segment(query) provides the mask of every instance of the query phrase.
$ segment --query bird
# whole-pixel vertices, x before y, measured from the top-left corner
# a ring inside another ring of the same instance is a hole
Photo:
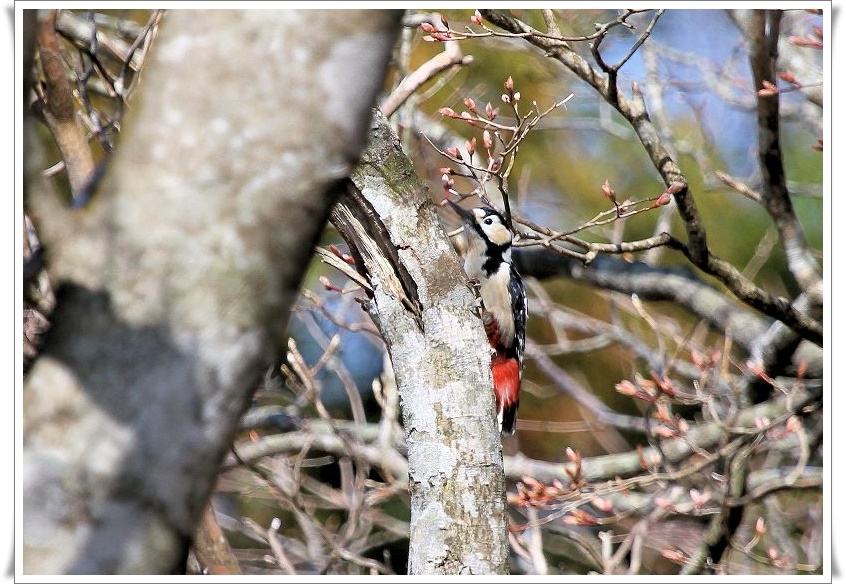
[[[491,369],[498,422],[502,434],[509,436],[515,434],[522,376],[528,306],[524,283],[512,260],[512,246],[514,234],[499,211],[487,206],[466,209],[447,199],[452,208],[462,219],[464,237],[466,245],[464,252],[464,271],[471,281],[477,282],[482,304],[481,317],[491,350]]]

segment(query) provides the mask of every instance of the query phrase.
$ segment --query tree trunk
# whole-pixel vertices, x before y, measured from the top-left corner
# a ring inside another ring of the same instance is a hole
[[[397,11],[174,11],[166,15],[153,55],[143,73],[141,102],[134,102],[118,152],[97,194],[82,209],[66,209],[40,176],[44,158],[30,150],[26,163],[27,199],[47,248],[50,274],[58,291],[53,330],[25,383],[23,399],[23,572],[28,573],[164,573],[182,570],[181,560],[253,387],[280,350],[290,307],[335,196],[337,181],[348,175],[365,141],[370,108],[381,85],[401,14]]]
[[[501,443],[494,408],[488,344],[479,318],[473,312],[473,297],[458,258],[442,228],[424,183],[417,177],[386,120],[378,113],[371,134],[371,142],[331,218],[350,243],[360,270],[364,272],[373,290],[369,310],[380,329],[390,354],[399,389],[408,453],[411,506],[409,574],[508,574],[508,555]]]

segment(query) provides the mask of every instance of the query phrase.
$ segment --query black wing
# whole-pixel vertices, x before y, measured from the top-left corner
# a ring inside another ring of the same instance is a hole
[[[512,314],[514,315],[515,331],[515,340],[514,344],[520,368],[521,376],[525,343],[525,335],[528,310],[528,303],[524,285],[521,277],[512,264],[511,271],[511,276],[509,282],[509,292],[512,304]]]

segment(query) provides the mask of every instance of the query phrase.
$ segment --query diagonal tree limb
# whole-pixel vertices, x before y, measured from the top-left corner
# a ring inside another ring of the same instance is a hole
[[[485,9],[481,14],[492,23],[510,32],[523,35],[525,41],[545,51],[546,55],[557,60],[590,85],[631,124],[653,163],[667,186],[676,185],[673,195],[687,234],[687,242],[683,243],[674,239],[668,243],[670,247],[682,252],[694,265],[723,282],[737,298],[769,316],[781,320],[809,340],[821,346],[823,333],[821,324],[809,316],[798,312],[787,299],[774,296],[757,286],[742,275],[735,267],[712,254],[707,245],[706,232],[686,179],[661,139],[646,110],[642,92],[636,84],[632,87],[632,97],[628,98],[609,82],[609,78],[591,67],[589,63],[565,43],[545,35],[518,19],[499,11]]]

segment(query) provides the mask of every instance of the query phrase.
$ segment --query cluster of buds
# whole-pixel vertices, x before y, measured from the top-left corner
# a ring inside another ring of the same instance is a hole
[[[521,481],[517,485],[517,490],[516,494],[509,493],[507,499],[508,503],[524,507],[530,507],[547,508],[552,504],[556,503],[569,492],[563,487],[561,482],[556,479],[549,485],[545,485],[539,481],[529,476],[524,476]]]
[[[777,441],[782,439],[791,434],[797,434],[804,431],[804,426],[800,418],[796,415],[792,415],[787,419],[783,425],[772,425],[772,420],[765,416],[756,418],[754,422],[755,426],[758,430],[765,431],[766,438],[770,441]]]
[[[443,27],[437,27],[429,22],[422,22],[420,25],[421,30],[427,34],[423,36],[423,40],[427,42],[442,42],[454,39],[449,28],[449,23],[445,16],[439,14],[442,26]]]
[[[772,564],[774,566],[780,568],[787,568],[793,565],[793,559],[791,555],[787,554],[781,554],[774,546],[770,546],[767,551],[767,556]]]
[[[657,471],[661,464],[661,457],[659,453],[655,451],[652,451],[647,460],[647,457],[642,446],[639,443],[636,447],[636,451],[638,455],[639,464],[642,469],[650,471]]]
[[[579,508],[575,508],[562,518],[563,522],[569,525],[580,526],[593,526],[599,524],[598,518],[590,513]]]
[[[520,91],[514,91],[514,83],[511,75],[505,80],[504,85],[505,92],[502,94],[501,99],[504,103],[513,105],[518,103],[520,99]]]
[[[565,454],[569,462],[570,463],[565,465],[565,472],[571,480],[571,489],[577,489],[584,485],[586,481],[582,475],[582,457],[580,452],[574,450],[570,447],[566,447]]]
[[[797,46],[801,46],[819,49],[823,49],[823,32],[821,28],[816,26],[812,28],[813,34],[807,34],[803,37],[792,35],[788,37],[788,42]]]
[[[655,199],[649,208],[655,208],[667,205],[671,202],[672,196],[687,188],[686,184],[678,182],[673,182],[657,197]]]
[[[447,107],[439,108],[438,112],[443,116],[464,121],[476,127],[485,127],[487,121],[493,122],[499,113],[499,108],[494,108],[490,101],[486,103],[483,114],[479,112],[476,102],[471,98],[465,97],[463,101],[467,109],[458,113],[453,108]]]
[[[650,403],[654,403],[658,398],[657,386],[655,382],[650,380],[645,379],[636,374],[634,382],[625,379],[619,382],[615,386],[615,390],[621,394]]]
[[[705,506],[711,499],[713,494],[708,490],[700,491],[694,487],[689,490],[689,501],[680,500],[674,503],[672,500],[662,497],[657,497],[653,500],[657,506],[673,513],[680,513],[700,515],[705,511]]]
[[[454,176],[466,177],[479,183],[486,181],[503,168],[503,155],[497,152],[508,148],[500,135],[500,130],[509,130],[516,133],[516,128],[511,128],[495,123],[500,110],[488,102],[483,107],[471,97],[464,97],[462,101],[465,109],[459,112],[450,107],[441,107],[438,111],[442,116],[461,121],[481,130],[480,136],[471,138],[465,142],[463,150],[456,146],[449,147],[440,153],[454,163],[463,166],[466,170],[457,171],[448,167],[439,168],[445,200],[452,196],[462,198],[476,193],[462,194],[456,190]],[[519,99],[519,93],[513,92],[513,81],[511,77],[504,82],[509,99]],[[477,152],[486,156],[484,165],[473,161]]]
[[[636,373],[634,382],[627,380],[623,380],[615,385],[616,392],[650,403],[654,403],[664,396],[672,398],[679,396],[679,392],[675,387],[672,379],[665,375],[661,376],[656,371],[651,371],[650,375],[652,379],[647,379]]]
[[[691,359],[696,366],[701,372],[706,373],[712,370],[720,361],[722,357],[722,353],[719,349],[715,349],[706,354],[704,354],[695,349],[691,350]]]
[[[673,417],[665,400],[657,402],[653,417],[661,423],[652,430],[658,436],[665,439],[676,438],[686,435],[689,428],[688,422],[677,414]]]
[[[348,264],[355,265],[355,259],[350,255],[344,252],[334,244],[330,244],[328,247],[329,251],[338,257],[343,261]]]

